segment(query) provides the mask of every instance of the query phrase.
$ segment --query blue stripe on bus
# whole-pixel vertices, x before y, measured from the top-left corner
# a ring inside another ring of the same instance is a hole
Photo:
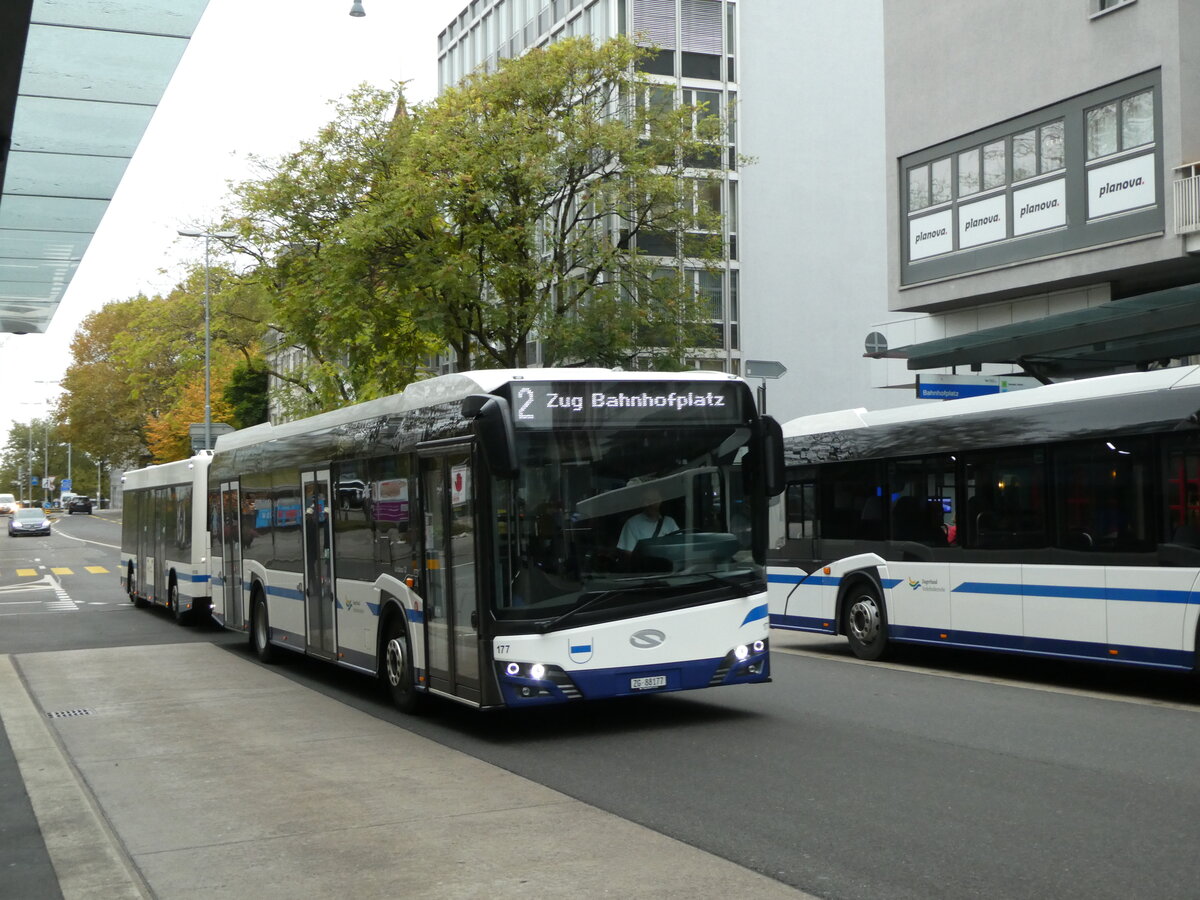
[[[831,618],[822,618],[807,616],[797,616],[778,614],[771,614],[769,623],[772,627],[789,630],[816,632],[828,634],[836,634],[836,628]]]
[[[1192,651],[1067,640],[1016,635],[961,631],[888,624],[889,637],[903,642],[1033,654],[1043,656],[1102,661],[1166,668],[1192,669],[1195,657]]]
[[[954,588],[952,592],[1018,596],[1031,596],[1140,602],[1171,603],[1189,603],[1192,596],[1190,591],[1167,590],[1143,588],[1114,588],[1095,586],[1032,585],[978,582],[965,582]]]
[[[579,653],[590,653],[592,650],[592,644],[587,644],[583,645],[569,645],[569,652],[574,654]]]
[[[206,574],[200,575],[196,575],[190,574],[176,570],[175,574],[177,581],[183,582],[184,581],[194,583],[202,583],[210,581],[210,576]]]
[[[265,588],[267,596],[276,596],[296,600],[303,600],[304,596],[302,592],[298,590],[290,588],[286,588],[274,585],[270,585]]]
[[[792,584],[796,584],[810,581],[809,576],[803,575],[789,575],[768,573],[767,579],[769,583]]]
[[[763,604],[750,610],[746,615],[742,623],[743,626],[749,623],[763,619],[768,617],[768,608],[767,604]]]

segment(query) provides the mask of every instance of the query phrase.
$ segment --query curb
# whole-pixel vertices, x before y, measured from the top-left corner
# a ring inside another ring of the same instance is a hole
[[[100,811],[89,789],[66,757],[56,737],[26,689],[11,655],[0,656],[0,720],[5,728],[58,881],[64,900],[87,900],[105,898],[134,898],[146,900],[152,896]]]

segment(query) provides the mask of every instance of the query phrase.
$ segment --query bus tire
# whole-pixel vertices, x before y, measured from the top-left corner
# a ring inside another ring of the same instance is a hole
[[[144,608],[149,605],[148,601],[141,598],[137,592],[136,581],[134,576],[135,572],[132,562],[127,569],[127,587],[130,600],[136,608]]]
[[[187,618],[187,614],[180,607],[176,577],[172,574],[169,581],[167,596],[168,602],[168,607],[177,624],[183,625]]]
[[[874,584],[866,580],[859,580],[852,585],[846,594],[844,608],[843,630],[848,639],[851,650],[857,658],[871,661],[880,659],[886,653],[888,642],[886,612],[883,600]]]
[[[268,664],[275,662],[277,658],[276,648],[269,641],[270,632],[268,610],[265,599],[260,588],[255,588],[252,604],[252,619],[250,631],[250,639],[252,647],[258,659],[262,662]]]
[[[394,611],[387,621],[382,658],[380,664],[380,677],[394,704],[400,711],[411,714],[419,713],[426,697],[417,691],[415,681],[415,672],[409,639],[402,615]]]

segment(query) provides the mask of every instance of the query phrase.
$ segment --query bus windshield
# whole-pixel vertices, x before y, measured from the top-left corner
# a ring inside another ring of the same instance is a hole
[[[752,532],[755,526],[742,467],[751,435],[748,426],[707,424],[693,427],[581,428],[518,434],[519,475],[513,481],[495,481],[497,581],[493,604],[499,620],[544,620],[546,628],[571,620],[630,614],[632,605],[655,610],[730,598],[765,589],[763,562],[754,558]]]

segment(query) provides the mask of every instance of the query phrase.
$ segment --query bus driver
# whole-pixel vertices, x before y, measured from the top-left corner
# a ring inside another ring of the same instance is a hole
[[[618,541],[618,549],[626,553],[632,553],[641,540],[672,534],[679,531],[679,527],[671,517],[661,513],[661,495],[656,488],[649,488],[643,495],[643,509],[629,518],[625,523]]]

